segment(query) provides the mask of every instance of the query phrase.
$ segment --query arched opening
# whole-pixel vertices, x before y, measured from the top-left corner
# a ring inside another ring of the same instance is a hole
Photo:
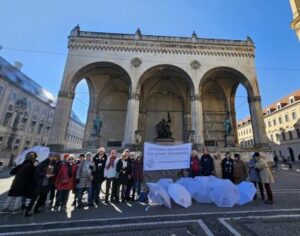
[[[254,145],[254,141],[253,130],[251,120],[250,112],[249,108],[247,91],[244,86],[240,83],[237,88],[235,94],[234,98],[235,100],[235,108],[237,127],[237,134],[238,146],[243,147],[253,147]]]
[[[203,126],[204,144],[207,146],[222,147],[226,147],[230,146],[234,147],[239,145],[238,138],[238,122],[236,110],[241,103],[238,104],[236,95],[240,93],[242,88],[246,91],[243,96],[242,103],[248,100],[246,99],[253,94],[252,88],[247,78],[241,73],[233,68],[223,67],[219,67],[211,70],[204,75],[200,82],[200,90],[202,103],[203,119]],[[252,140],[251,146],[255,143]],[[247,142],[250,144],[251,140]]]
[[[72,79],[71,85],[73,89],[83,78],[86,79],[90,94],[89,97],[89,101],[83,145],[84,148],[98,148],[99,146],[112,147],[121,147],[124,134],[128,99],[131,88],[131,80],[127,72],[121,67],[113,63],[105,62],[98,62],[86,66],[79,70]]]
[[[156,126],[163,119],[170,122],[172,137],[174,139],[174,143],[180,143],[187,142],[189,138],[189,132],[191,129],[191,111],[190,100],[192,95],[194,95],[194,88],[192,80],[187,73],[180,68],[170,65],[158,65],[147,70],[141,77],[138,83],[138,88],[137,90],[140,96],[140,110],[138,128],[144,141],[155,142],[158,137]]]
[[[75,94],[72,106],[72,111],[71,111],[69,120],[66,132],[66,149],[81,149],[83,145],[84,136],[87,120],[89,104],[90,104],[91,86],[87,85],[91,82],[83,78],[76,86],[75,90]]]

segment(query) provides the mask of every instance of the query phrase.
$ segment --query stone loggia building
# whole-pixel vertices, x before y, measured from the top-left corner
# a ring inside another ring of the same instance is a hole
[[[238,85],[242,84],[247,91],[249,104],[254,130],[254,145],[261,147],[267,145],[268,141],[265,134],[260,96],[254,62],[255,50],[253,42],[249,37],[245,40],[223,40],[198,38],[194,32],[191,37],[179,37],[144,35],[138,29],[135,34],[124,34],[91,32],[81,31],[78,25],[69,34],[68,47],[69,51],[61,84],[49,142],[53,148],[64,149],[66,145],[65,135],[77,84],[84,78],[87,82],[90,94],[90,101],[84,139],[84,148],[100,145],[107,146],[134,146],[140,141],[154,142],[156,135],[155,125],[162,119],[170,117],[174,143],[181,143],[192,141],[197,148],[204,145],[214,147],[224,147],[224,120],[228,119],[232,123],[231,146],[238,145],[236,113],[235,115],[235,95]],[[97,116],[101,116],[102,126],[98,138],[93,135],[93,122]]]

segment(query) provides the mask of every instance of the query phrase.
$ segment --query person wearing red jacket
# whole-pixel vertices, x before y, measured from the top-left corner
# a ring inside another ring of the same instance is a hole
[[[75,159],[74,155],[69,155],[66,161],[64,161],[59,170],[56,177],[55,184],[56,190],[57,188],[56,200],[54,208],[55,209],[57,210],[60,206],[62,210],[65,210],[69,196],[70,190],[72,190],[74,187],[76,183],[75,181],[76,177],[77,166],[75,163]]]

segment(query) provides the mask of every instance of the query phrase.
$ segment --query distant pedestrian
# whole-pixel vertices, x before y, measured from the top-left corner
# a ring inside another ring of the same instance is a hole
[[[234,155],[234,166],[233,179],[235,184],[238,184],[247,179],[248,175],[247,167],[243,160],[241,160],[240,154],[236,153]]]
[[[230,152],[226,152],[225,157],[222,161],[222,175],[223,179],[228,179],[232,181],[233,182],[234,163],[234,162],[231,157],[231,153]]]
[[[287,162],[290,170],[291,169],[293,168],[292,163],[291,157],[289,156],[288,155]]]
[[[257,152],[256,153],[255,151],[254,156],[257,160],[256,167],[259,171],[261,181],[265,188],[267,193],[267,198],[269,199],[264,202],[271,205],[273,202],[273,196],[271,187],[271,183],[274,183],[274,179],[271,171],[269,167],[267,162],[264,157]]]
[[[278,166],[279,160],[276,154],[275,154],[273,158],[274,164],[275,164],[275,168],[278,169]]]
[[[214,170],[214,163],[213,159],[206,148],[204,148],[203,153],[203,154],[200,159],[201,173],[201,175],[205,176],[209,176],[213,174]]]
[[[201,170],[200,159],[199,159],[197,150],[192,150],[191,156],[190,158],[190,162],[189,177],[195,178],[194,177],[202,175],[201,174]]]

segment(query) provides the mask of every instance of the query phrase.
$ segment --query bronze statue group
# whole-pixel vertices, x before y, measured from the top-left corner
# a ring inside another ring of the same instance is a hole
[[[77,157],[72,154],[66,154],[50,153],[49,157],[40,163],[37,162],[37,154],[33,152],[27,154],[23,163],[11,169],[10,174],[15,176],[9,191],[7,199],[3,207],[2,212],[10,213],[23,212],[25,216],[30,216],[33,214],[41,212],[43,208],[47,207],[54,211],[61,210],[66,210],[70,192],[74,195],[72,206],[75,208],[90,207],[98,207],[102,204],[116,203],[139,200],[146,201],[146,188],[142,188],[144,179],[143,170],[143,158],[141,152],[131,152],[126,148],[119,157],[116,150],[111,150],[109,155],[106,154],[104,147],[100,147],[95,155],[89,152],[85,154],[81,154]],[[227,152],[222,160],[220,152],[212,156],[204,149],[200,159],[196,150],[192,150],[190,161],[190,167],[188,171],[190,177],[215,175],[217,177],[231,180],[233,183],[237,184],[248,179],[259,187],[262,199],[265,200],[264,193],[264,187],[268,196],[265,203],[273,203],[273,199],[271,185],[274,181],[269,165],[266,159],[259,152],[254,153],[252,159],[247,163],[241,160],[240,155],[236,153],[233,160],[229,152]],[[100,200],[100,191],[104,189],[104,198]],[[87,202],[83,202],[83,196],[86,191],[87,195]],[[105,188],[102,186],[105,181]],[[185,172],[181,170],[181,175]]]

